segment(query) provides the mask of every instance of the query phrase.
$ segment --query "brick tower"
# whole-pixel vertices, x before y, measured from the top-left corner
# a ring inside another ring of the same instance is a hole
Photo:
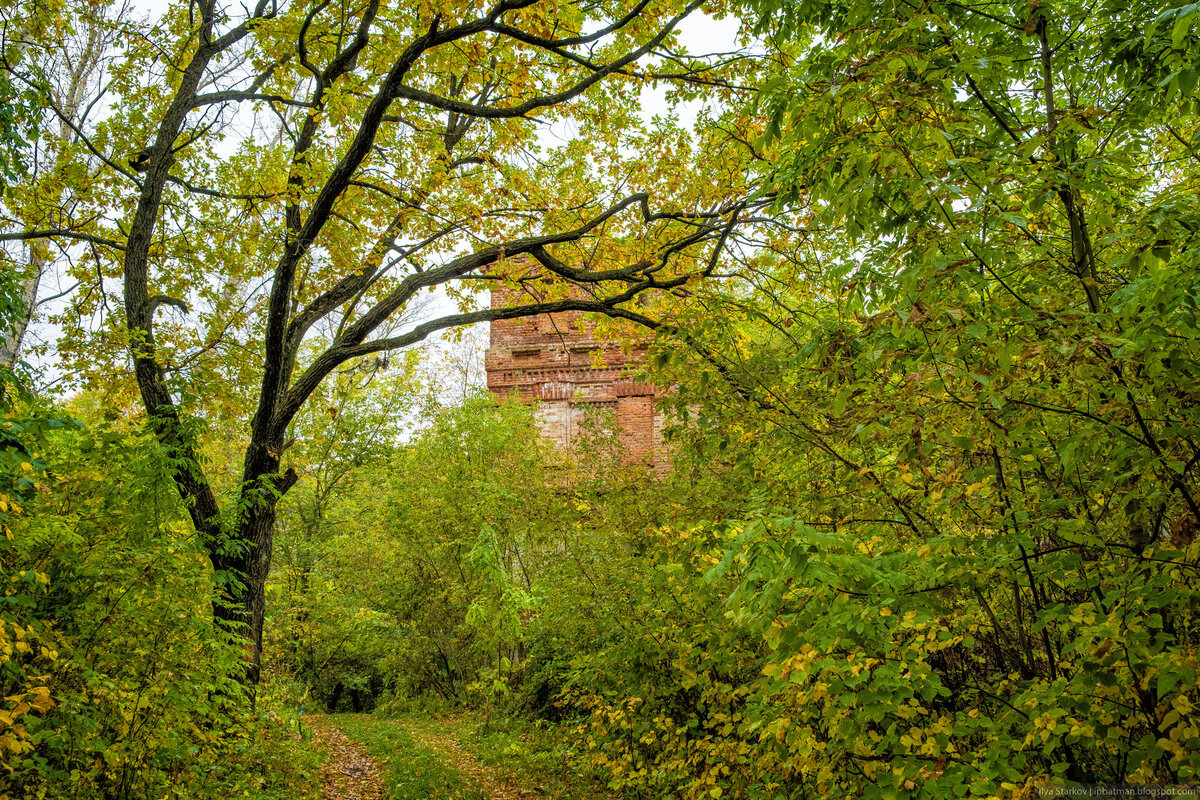
[[[627,355],[617,343],[600,340],[594,334],[596,323],[584,312],[570,311],[517,319],[491,322],[489,347],[484,357],[488,389],[500,397],[517,396],[538,403],[537,415],[542,434],[563,449],[570,448],[579,435],[588,408],[608,409],[613,413],[624,457],[629,461],[649,464],[661,472],[668,462],[662,447],[663,414],[655,409],[655,400],[661,393],[654,384],[629,380],[625,373],[644,362],[646,346],[637,347]],[[494,309],[532,300],[509,289],[492,289],[491,304]]]

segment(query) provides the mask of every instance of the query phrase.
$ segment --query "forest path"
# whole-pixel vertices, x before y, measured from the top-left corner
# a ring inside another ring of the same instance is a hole
[[[466,780],[477,787],[487,800],[522,800],[539,796],[535,790],[519,786],[519,777],[511,773],[503,774],[495,767],[485,766],[463,748],[451,725],[418,726],[410,722],[406,728],[416,741],[433,752]],[[426,721],[436,723],[437,719]]]
[[[367,794],[366,783],[361,784],[360,794],[335,794],[327,787],[327,800],[551,800],[600,800],[611,797],[604,788],[578,775],[569,765],[555,742],[552,733],[528,724],[503,722],[483,730],[480,717],[467,713],[443,716],[408,714],[396,719],[382,719],[363,714],[314,715],[303,719],[320,737],[322,728],[334,728],[353,748],[375,766],[374,776],[381,794]],[[342,748],[331,737],[327,746],[332,756],[325,775],[336,777],[345,767],[334,765]],[[359,771],[352,759],[348,768],[351,777],[369,774],[368,770]]]
[[[324,715],[314,715],[304,718],[314,734],[314,738],[329,755],[323,769],[324,797],[328,800],[386,800],[385,790],[378,764],[361,746],[351,740]]]

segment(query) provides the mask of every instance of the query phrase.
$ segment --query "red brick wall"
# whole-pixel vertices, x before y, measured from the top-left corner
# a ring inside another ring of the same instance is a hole
[[[655,399],[662,393],[652,384],[629,380],[627,374],[645,361],[645,347],[637,348],[627,355],[617,343],[598,339],[594,334],[596,323],[582,312],[573,311],[520,319],[491,322],[490,345],[484,357],[488,389],[500,397],[517,396],[540,403],[539,416],[544,434],[560,447],[569,448],[576,438],[586,406],[609,409],[615,413],[619,441],[628,460],[651,463],[661,469],[665,459],[662,450],[662,414],[655,409]],[[506,307],[539,300],[532,293],[521,296],[508,289],[492,290],[491,307]]]

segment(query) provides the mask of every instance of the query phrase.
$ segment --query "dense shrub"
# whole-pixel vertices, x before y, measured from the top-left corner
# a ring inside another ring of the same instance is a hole
[[[160,449],[118,421],[86,429],[39,410],[8,414],[9,454],[19,454],[6,462],[8,516],[2,563],[8,589],[4,609],[6,659],[1,672],[8,704],[1,793],[14,798],[223,797],[250,792],[263,797],[302,797],[314,789],[305,773],[313,760],[284,721],[269,687],[263,688],[256,711],[241,680],[244,670],[241,645],[213,622],[210,600],[214,576],[181,508],[173,486],[164,481]]]

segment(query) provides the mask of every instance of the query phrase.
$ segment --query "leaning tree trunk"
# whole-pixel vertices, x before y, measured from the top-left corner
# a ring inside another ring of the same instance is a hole
[[[213,58],[234,46],[252,31],[249,20],[214,39],[217,11],[214,0],[199,0],[200,21],[196,33],[197,48],[180,74],[178,86],[141,161],[140,195],[126,235],[123,263],[124,306],[134,372],[152,430],[171,462],[171,474],[196,530],[207,549],[216,576],[226,580],[213,599],[214,617],[248,640],[246,677],[252,683],[258,678],[265,579],[274,517],[275,495],[249,503],[231,529],[223,522],[217,497],[198,460],[199,445],[193,428],[185,422],[171,395],[156,353],[154,314],[162,303],[183,306],[182,302],[163,295],[151,295],[150,252],[178,140],[188,115],[196,105],[199,88]],[[259,486],[264,475],[272,485],[278,483],[278,457],[252,461],[248,456],[245,475]],[[252,17],[261,18],[267,11],[266,0],[260,0]]]

